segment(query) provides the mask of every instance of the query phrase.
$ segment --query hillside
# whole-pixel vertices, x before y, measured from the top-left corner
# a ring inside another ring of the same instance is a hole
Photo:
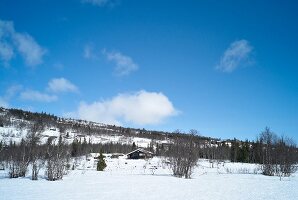
[[[92,122],[84,120],[68,119],[44,113],[34,113],[27,111],[16,109],[10,109],[0,108],[0,140],[7,144],[11,141],[19,143],[21,139],[25,137],[32,127],[33,124],[38,124],[42,137],[42,142],[45,143],[50,138],[57,138],[61,134],[66,141],[70,144],[75,138],[79,141],[85,140],[89,143],[96,144],[117,143],[129,145],[135,144],[139,147],[148,148],[146,147],[171,143],[171,137],[173,137],[173,133],[132,128],[127,128],[118,126]],[[205,137],[197,135],[205,143],[210,146],[217,146],[220,141],[218,139]]]

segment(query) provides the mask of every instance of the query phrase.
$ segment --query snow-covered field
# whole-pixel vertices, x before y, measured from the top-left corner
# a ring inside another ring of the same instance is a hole
[[[42,178],[37,181],[31,181],[28,177],[24,178],[12,179],[5,178],[5,171],[0,172],[0,199],[3,200],[9,199],[13,200],[42,199],[52,199],[56,200],[61,199],[83,200],[100,199],[118,200],[129,199],[135,200],[146,199],[169,199],[174,200],[203,199],[239,199],[243,200],[254,199],[274,199],[278,200],[293,199],[298,199],[298,180],[297,173],[289,178],[284,178],[280,181],[278,177],[269,177],[258,174],[258,166],[250,164],[232,163],[211,163],[206,160],[200,160],[194,174],[192,179],[182,179],[171,176],[171,172],[159,157],[148,160],[129,160],[122,158],[116,159],[106,158],[107,166],[106,170],[102,172],[95,171],[94,159],[92,157],[84,158],[77,162],[77,169],[73,170],[60,181],[52,182],[46,180]]]

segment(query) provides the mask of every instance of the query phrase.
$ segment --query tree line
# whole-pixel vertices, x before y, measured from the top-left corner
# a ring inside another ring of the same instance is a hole
[[[157,155],[166,157],[175,176],[180,177],[190,178],[193,168],[199,158],[215,160],[229,160],[233,162],[256,163],[260,164],[264,175],[269,175],[288,176],[296,170],[295,165],[298,161],[298,153],[296,145],[292,140],[284,136],[278,136],[268,128],[261,132],[255,141],[241,141],[236,139],[223,141],[219,139],[201,136],[196,130],[191,130],[187,133],[178,130],[171,133],[155,131],[148,131],[144,129],[133,129],[109,125],[105,125],[93,123],[82,120],[68,120],[44,113],[33,113],[16,109],[0,110],[4,114],[0,115],[0,126],[16,125],[29,129],[27,137],[17,144],[16,143],[4,144],[0,141],[0,158],[9,165],[10,173],[10,177],[15,177],[24,176],[29,164],[33,165],[32,170],[33,179],[37,179],[39,170],[42,166],[46,166],[46,175],[49,180],[56,180],[62,177],[67,165],[66,163],[73,157],[85,155],[92,152],[115,153],[127,153],[136,148],[135,144],[128,145],[117,143],[94,144],[84,138],[80,139],[75,138],[71,144],[66,144],[63,138],[68,137],[68,131],[71,130],[83,135],[100,134],[118,134],[129,137],[141,137],[151,139],[151,142],[147,149],[153,152]],[[58,139],[50,136],[46,144],[40,144],[40,133],[44,131],[45,127],[57,127],[61,135]],[[167,144],[156,141],[165,140],[169,141]],[[12,121],[12,117],[20,119],[20,121]],[[25,123],[22,120],[30,120],[30,123]]]
[[[184,133],[181,138],[181,131],[176,131],[171,139],[173,143],[166,149],[158,144],[156,149],[157,153],[165,157],[173,172],[173,176],[190,178],[193,170],[196,165],[199,158],[204,158],[221,161],[228,160],[232,162],[253,163],[260,164],[263,175],[285,177],[292,175],[297,170],[298,158],[298,148],[293,140],[285,136],[279,136],[266,127],[265,130],[260,133],[256,140],[252,142],[247,141],[240,141],[236,139],[225,142],[210,142],[197,137],[198,133],[196,130],[190,130],[188,134]]]
[[[219,143],[215,141],[212,142],[200,139],[196,130],[190,130],[189,133],[184,133],[178,130],[172,133],[170,139],[171,143],[166,145],[155,143],[153,139],[147,150],[154,152],[156,155],[164,157],[172,170],[174,176],[181,177],[190,178],[199,158],[204,158],[218,160],[229,160],[232,162],[237,162],[256,163],[261,164],[263,174],[266,175],[288,176],[295,172],[298,159],[298,151],[294,141],[284,136],[280,138],[268,128],[261,132],[255,142],[241,141],[235,139],[230,141],[230,145],[223,142]],[[32,180],[37,180],[40,169],[44,167],[46,178],[51,181],[62,179],[64,174],[71,168],[70,159],[76,157],[98,152],[107,153],[127,153],[137,148],[134,143],[130,145],[117,143],[103,143],[94,144],[84,138],[83,140],[74,139],[71,144],[67,144],[62,134],[57,138],[50,136],[45,144],[41,144],[41,129],[38,124],[34,124],[28,132],[27,136],[18,143],[11,142],[7,145],[0,141],[0,162],[4,162],[8,169],[10,178],[24,177],[28,171],[28,166],[31,165]]]

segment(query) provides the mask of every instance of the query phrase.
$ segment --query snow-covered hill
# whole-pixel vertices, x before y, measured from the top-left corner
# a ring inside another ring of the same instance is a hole
[[[66,142],[71,143],[75,138],[79,141],[86,141],[93,144],[117,143],[130,145],[134,144],[140,147],[147,148],[153,141],[151,131],[143,131],[147,133],[141,135],[142,130],[138,129],[125,128],[82,120],[59,118],[50,115],[37,113],[32,113],[25,111],[17,110],[17,111],[1,108],[0,109],[0,141],[1,141],[7,144],[12,141],[13,142],[19,143],[30,131],[33,124],[40,124],[41,128],[39,130],[42,136],[41,141],[42,143],[46,143],[49,138],[58,138],[61,134]],[[170,143],[166,136],[159,134],[160,138],[154,139],[154,144]]]
[[[95,144],[100,143],[104,144],[107,143],[116,143],[132,145],[134,143],[140,147],[147,148],[152,141],[151,139],[138,137],[134,136],[131,137],[119,134],[100,134],[102,135],[94,134],[88,134],[74,132],[70,130],[67,130],[66,133],[62,133],[56,128],[47,128],[41,132],[42,137],[41,139],[42,143],[46,143],[49,137],[53,137],[58,138],[62,134],[67,143],[71,143],[75,138],[82,141],[85,140],[88,142]],[[14,127],[0,127],[0,140],[7,144],[11,141],[19,143],[23,137],[25,138],[29,130],[27,129],[21,129]],[[170,142],[167,140],[154,140],[156,142],[161,144]]]

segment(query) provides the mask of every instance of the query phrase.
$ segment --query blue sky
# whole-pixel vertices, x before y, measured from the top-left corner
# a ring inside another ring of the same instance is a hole
[[[222,138],[252,139],[268,125],[275,133],[288,135],[298,141],[298,25],[298,4],[294,1],[189,1],[87,0],[57,1],[51,0],[27,1],[1,0],[0,5],[0,104],[4,106],[51,113],[58,115],[135,127],[168,131],[196,129],[203,135]]]

